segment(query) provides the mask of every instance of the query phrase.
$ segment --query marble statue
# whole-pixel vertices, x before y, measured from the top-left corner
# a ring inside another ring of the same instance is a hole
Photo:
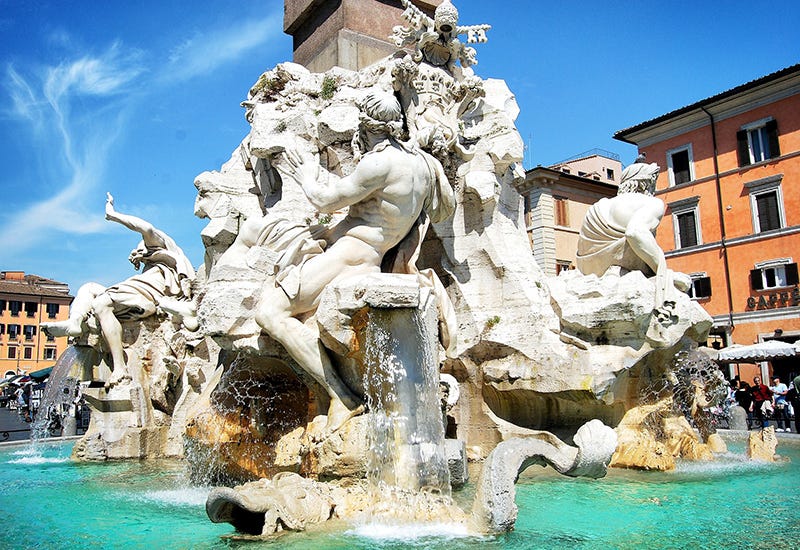
[[[190,261],[171,237],[148,222],[138,217],[117,212],[114,207],[114,198],[108,193],[105,211],[106,219],[120,224],[141,235],[142,239],[129,255],[129,260],[137,271],[142,266],[142,272],[107,288],[97,283],[88,283],[81,286],[71,307],[68,320],[41,324],[42,329],[49,335],[79,337],[88,331],[87,323],[92,319],[96,320],[113,361],[113,374],[106,384],[108,389],[131,378],[123,350],[121,321],[144,319],[153,315],[159,310],[168,313],[190,330],[196,330],[198,326],[192,298],[192,284],[195,278],[195,271]]]
[[[655,240],[655,232],[665,212],[664,202],[653,196],[659,169],[657,163],[634,162],[623,171],[617,197],[603,198],[592,206],[587,213],[581,228],[579,236],[576,265],[583,274],[594,274],[601,277],[611,266],[619,266],[629,271],[639,270],[649,276],[656,275],[656,289],[654,310],[660,318],[667,318],[672,315],[676,304],[675,289],[684,292],[689,288],[690,280],[686,275],[674,272],[668,269],[663,251]]]
[[[321,168],[318,157],[295,150],[286,149],[273,162],[284,183],[292,181],[299,185],[312,205],[321,213],[330,213],[347,208],[346,216],[323,234],[313,234],[307,227],[270,215],[247,221],[233,244],[220,261],[225,262],[255,246],[262,246],[278,257],[274,281],[264,285],[255,320],[264,331],[283,345],[292,358],[325,389],[330,398],[327,425],[329,431],[334,431],[353,415],[363,411],[360,401],[336,373],[314,327],[303,323],[298,317],[314,311],[325,288],[351,276],[380,272],[386,254],[400,245],[393,271],[413,272],[414,251],[404,249],[403,242],[422,223],[443,221],[452,213],[454,206],[453,191],[439,161],[421,149],[400,140],[404,122],[401,106],[393,94],[372,90],[362,101],[359,127],[353,139],[357,163],[351,175],[341,177]]]
[[[457,36],[467,34],[468,43],[487,42],[486,32],[492,28],[486,24],[466,26],[458,26],[458,10],[449,0],[445,0],[436,8],[433,19],[427,16],[409,0],[400,0],[405,9],[403,16],[411,25],[411,27],[396,26],[393,30],[393,36],[395,43],[399,48],[414,45],[416,61],[424,60],[434,66],[444,66],[452,71],[458,62],[465,68],[477,63],[475,49],[464,45]]]

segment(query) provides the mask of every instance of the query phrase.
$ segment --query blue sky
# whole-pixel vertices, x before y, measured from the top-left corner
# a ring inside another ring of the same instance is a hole
[[[240,103],[260,74],[282,61],[292,60],[291,38],[282,33],[283,0],[188,2],[171,0],[107,1],[103,2],[0,0],[0,167],[0,270],[23,270],[69,283],[73,294],[83,282],[96,281],[109,286],[133,273],[127,257],[138,236],[102,218],[106,190],[114,194],[118,210],[145,218],[174,237],[197,266],[202,262],[203,249],[199,234],[205,222],[193,217],[194,179],[201,171],[219,169],[249,130]],[[489,43],[478,45],[479,76],[505,79],[522,109],[516,124],[528,146],[525,167],[551,164],[596,146],[618,153],[627,164],[636,156],[633,147],[611,139],[614,132],[785,67],[800,62],[800,8],[795,1],[771,1],[757,5],[751,1],[625,1],[455,0],[463,24],[490,23]]]

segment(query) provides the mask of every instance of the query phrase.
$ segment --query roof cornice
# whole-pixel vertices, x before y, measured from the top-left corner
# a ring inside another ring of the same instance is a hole
[[[800,63],[708,98],[615,133],[613,137],[624,142],[643,147],[698,129],[709,124],[708,112],[718,121],[723,120],[800,93]]]

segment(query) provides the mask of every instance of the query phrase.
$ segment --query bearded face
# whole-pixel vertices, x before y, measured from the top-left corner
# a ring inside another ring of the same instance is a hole
[[[128,259],[133,265],[137,272],[140,268],[141,264],[144,260],[145,255],[148,251],[143,247],[137,247],[131,251]]]

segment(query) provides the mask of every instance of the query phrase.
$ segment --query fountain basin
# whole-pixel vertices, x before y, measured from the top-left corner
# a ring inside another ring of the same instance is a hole
[[[674,472],[648,472],[612,469],[603,479],[566,478],[549,468],[531,467],[520,477],[516,501],[520,511],[514,532],[495,537],[468,537],[448,524],[404,525],[361,524],[331,525],[337,529],[289,534],[268,544],[270,549],[297,548],[382,548],[415,547],[451,549],[489,547],[507,549],[569,547],[578,548],[663,548],[712,546],[719,548],[758,547],[767,525],[774,541],[791,541],[799,526],[800,493],[788,489],[800,475],[800,436],[779,434],[778,453],[788,459],[770,464],[745,460],[743,440],[727,442],[732,451],[712,463],[680,462]],[[209,523],[203,507],[210,489],[189,486],[182,462],[167,460],[77,464],[69,461],[71,443],[35,451],[20,445],[0,447],[0,507],[4,512],[2,547],[91,548],[230,548],[232,543],[219,537],[233,533],[230,525]],[[455,494],[458,500],[471,498],[469,485],[465,492]]]

